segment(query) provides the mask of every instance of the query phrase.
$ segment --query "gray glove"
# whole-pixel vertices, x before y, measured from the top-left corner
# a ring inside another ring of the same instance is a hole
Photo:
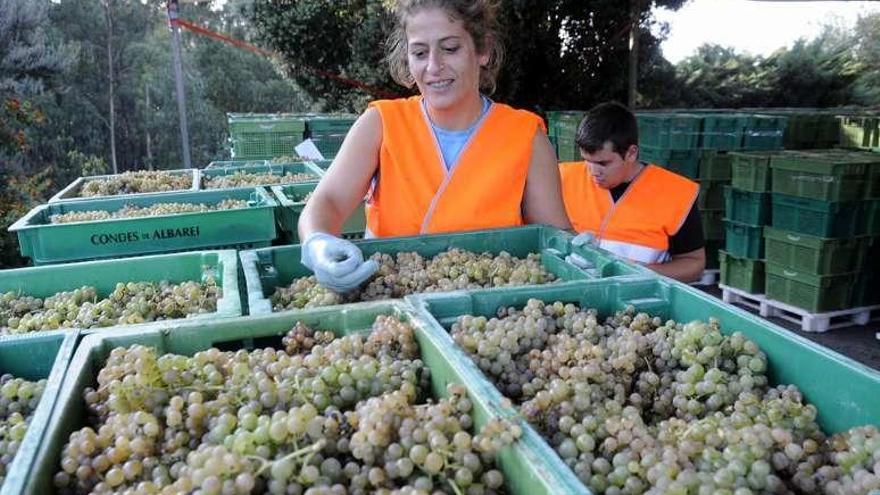
[[[346,292],[358,287],[376,272],[379,264],[372,260],[364,261],[362,251],[351,242],[322,232],[317,232],[308,236],[302,244],[301,249],[301,263],[313,271],[319,283],[336,292]]]

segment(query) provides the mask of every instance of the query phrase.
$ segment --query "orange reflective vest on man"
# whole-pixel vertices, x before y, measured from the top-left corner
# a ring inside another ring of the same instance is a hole
[[[369,105],[378,110],[382,121],[382,139],[377,177],[367,202],[367,230],[374,237],[384,237],[462,231],[523,225],[521,204],[532,153],[532,144],[536,131],[543,128],[543,122],[534,114],[493,102],[478,128],[462,151],[456,164],[447,172],[441,153],[420,96],[403,99],[375,101]]]
[[[578,233],[588,232],[594,235],[602,248],[634,261],[645,263],[661,263],[668,260],[669,239],[678,232],[688,215],[699,192],[698,184],[674,173],[654,165],[647,165],[631,183],[616,203],[613,199],[610,191],[597,185],[593,179],[585,161],[560,163],[560,170],[564,202],[567,213],[574,228]]]

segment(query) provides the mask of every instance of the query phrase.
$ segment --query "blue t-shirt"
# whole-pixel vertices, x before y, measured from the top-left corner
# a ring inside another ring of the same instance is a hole
[[[473,125],[466,129],[462,130],[447,130],[442,128],[431,122],[431,127],[439,145],[445,166],[447,170],[451,170],[457,162],[462,151],[485,117],[491,105],[491,100],[485,96],[481,94],[482,104],[482,108],[480,117]]]

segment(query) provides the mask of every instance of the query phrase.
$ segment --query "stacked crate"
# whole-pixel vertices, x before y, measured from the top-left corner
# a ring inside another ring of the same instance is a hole
[[[547,113],[547,119],[548,137],[556,152],[559,162],[578,161],[582,160],[576,141],[576,134],[578,126],[581,121],[586,114],[584,111],[551,111]]]
[[[351,114],[320,114],[313,116],[306,117],[306,137],[312,140],[325,159],[333,159],[337,154],[348,131],[354,123],[358,116]]]
[[[766,294],[769,299],[782,302],[815,313],[846,309],[863,305],[871,299],[868,288],[875,273],[866,263],[868,252],[874,243],[872,236],[879,234],[876,216],[877,193],[876,176],[880,156],[869,153],[829,150],[808,152],[788,151],[771,157],[772,181],[772,228],[765,229],[767,267]]]
[[[721,284],[748,292],[757,294],[764,292],[765,278],[764,245],[763,228],[770,223],[771,214],[770,203],[770,160],[777,152],[753,151],[731,153],[731,186],[725,187],[724,196],[725,205],[724,214],[724,226],[726,237],[725,250],[720,253]]]
[[[700,115],[685,113],[639,113],[637,117],[639,129],[640,159],[646,162],[656,164],[700,183],[700,190],[698,201],[706,244],[706,267],[710,270],[718,269],[718,251],[723,241],[723,232],[721,228],[722,190],[723,184],[730,179],[730,164],[726,154],[713,150],[699,150],[703,119]]]
[[[296,114],[238,114],[232,113],[227,115],[230,137],[232,144],[233,157],[238,160],[271,159],[278,156],[290,156],[295,154],[295,148],[303,139],[306,129],[306,122],[303,116]]]

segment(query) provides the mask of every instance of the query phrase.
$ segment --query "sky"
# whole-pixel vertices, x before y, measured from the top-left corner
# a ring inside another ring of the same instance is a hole
[[[674,64],[693,53],[703,43],[715,43],[755,55],[768,55],[780,47],[789,46],[800,37],[810,39],[818,35],[823,25],[832,22],[852,27],[860,14],[880,12],[880,1],[769,1],[740,0],[691,0],[676,12],[657,8],[654,13],[657,20],[669,23],[669,37],[660,45],[665,58]]]

